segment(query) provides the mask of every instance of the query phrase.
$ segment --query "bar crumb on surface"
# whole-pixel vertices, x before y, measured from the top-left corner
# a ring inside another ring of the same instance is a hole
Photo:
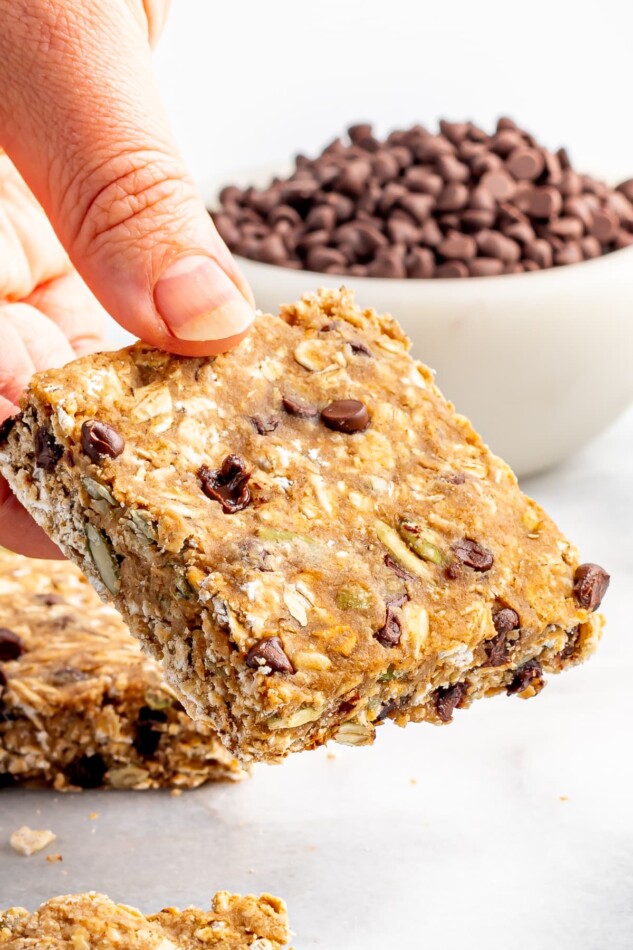
[[[410,359],[408,341],[392,317],[357,308],[349,292],[322,291],[257,320],[250,334],[231,352],[214,358],[183,359],[140,344],[118,352],[92,355],[33,377],[18,418],[4,427],[0,466],[21,501],[107,600],[112,600],[147,651],[162,662],[169,682],[193,717],[211,723],[229,749],[243,760],[279,761],[290,752],[318,746],[330,739],[353,746],[370,744],[383,721],[445,723],[475,699],[501,692],[526,699],[538,695],[547,676],[589,657],[601,636],[602,618],[596,613],[610,580],[605,570],[592,563],[580,564],[578,554],[540,507],[522,493],[510,468],[494,456],[436,388],[431,371]]]
[[[10,839],[10,844],[13,850],[24,856],[30,856],[44,849],[57,838],[56,834],[50,830],[44,829],[40,830],[32,829],[27,826],[22,826],[11,834]]]
[[[148,917],[129,905],[115,903],[105,896],[92,892],[55,898],[44,903],[33,914],[18,906],[0,913],[0,945],[7,950],[29,950],[38,946],[53,950],[72,947],[76,950],[199,950],[204,947],[226,950],[283,950],[287,945],[290,935],[286,908],[283,901],[268,894],[243,896],[222,892],[216,894],[209,912],[190,907],[182,911],[169,907]]]

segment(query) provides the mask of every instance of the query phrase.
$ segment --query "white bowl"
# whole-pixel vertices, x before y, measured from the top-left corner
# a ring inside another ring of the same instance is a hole
[[[503,457],[521,477],[541,471],[564,459],[610,424],[633,400],[633,246],[590,261],[537,272],[486,278],[446,279],[400,279],[359,278],[299,271],[237,258],[262,310],[276,313],[278,307],[320,287],[348,287],[354,291],[359,304],[396,317],[412,341],[412,354],[436,371],[438,385],[459,411],[468,416],[495,453]],[[270,170],[236,178],[238,184],[270,180]],[[211,207],[216,203],[218,187],[204,190]]]

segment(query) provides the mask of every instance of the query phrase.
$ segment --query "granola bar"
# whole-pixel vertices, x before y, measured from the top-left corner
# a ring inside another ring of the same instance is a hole
[[[284,901],[267,894],[242,896],[220,891],[214,897],[211,910],[168,908],[148,917],[134,908],[123,904],[116,904],[104,895],[90,893],[54,898],[44,903],[32,914],[23,908],[13,908],[0,913],[0,946],[5,950],[29,950],[36,947],[45,947],[50,950],[72,947],[78,950],[184,950],[202,950],[207,947],[231,950],[284,950],[290,935]]]
[[[0,454],[0,466],[21,501],[106,598],[112,599],[146,649],[160,660],[191,716],[211,721],[227,746],[244,760],[274,760],[333,738],[351,745],[369,744],[382,720],[449,722],[455,708],[500,691],[529,698],[541,689],[545,672],[556,672],[589,656],[599,639],[603,620],[595,612],[608,585],[608,574],[595,564],[579,565],[577,553],[543,511],[520,491],[515,477],[437,390],[430,370],[410,358],[407,339],[393,318],[357,308],[348,292],[323,291],[257,320],[251,334],[229,354],[203,360],[174,357],[140,344],[116,353],[93,355],[34,377]]]
[[[164,678],[159,663],[144,655],[113,607],[103,604],[76,566],[60,561],[34,561],[0,550],[0,785],[21,782],[53,786],[59,790],[105,786],[118,788],[193,787],[211,779],[240,778],[244,773],[218,741],[208,723],[192,723]]]

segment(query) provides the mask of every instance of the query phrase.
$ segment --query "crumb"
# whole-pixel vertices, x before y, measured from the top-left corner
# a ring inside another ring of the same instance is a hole
[[[63,858],[61,854],[57,853],[58,854],[51,854],[46,857],[46,862],[53,863],[62,862]]]
[[[178,797],[182,795],[182,789],[178,788],[172,788],[170,792],[171,797]]]
[[[37,830],[31,829],[27,826],[23,826],[13,832],[10,838],[10,844],[13,849],[22,855],[29,856],[43,849],[56,839],[56,835],[51,830]]]
[[[413,785],[417,785],[417,781],[419,781],[415,778],[410,778],[410,784]]]
[[[318,846],[314,845],[308,845],[307,850],[311,852],[315,852],[318,850]]]
[[[336,755],[334,753],[330,752],[328,752],[326,756],[327,759],[330,760],[334,760],[336,759]]]
[[[99,817],[99,813],[95,812],[93,812],[89,814],[88,817],[90,820],[97,820]]]
[[[559,800],[563,802],[569,801],[569,797],[565,795],[561,795],[560,797],[559,795]]]

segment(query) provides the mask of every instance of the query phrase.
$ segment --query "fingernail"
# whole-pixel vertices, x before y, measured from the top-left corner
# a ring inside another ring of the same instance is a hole
[[[174,336],[181,340],[199,342],[225,339],[244,332],[254,319],[254,311],[229,277],[213,259],[197,255],[179,259],[170,265],[154,287],[154,301],[160,315]]]

